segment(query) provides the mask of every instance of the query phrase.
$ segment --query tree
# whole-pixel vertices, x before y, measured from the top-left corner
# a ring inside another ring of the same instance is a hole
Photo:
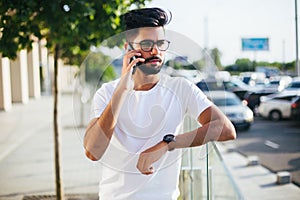
[[[218,68],[221,68],[222,67],[221,60],[221,53],[218,48],[212,48],[214,49],[210,50],[210,54],[215,64]]]
[[[239,68],[241,72],[246,71],[254,71],[253,66],[253,62],[249,61],[251,60],[247,58],[239,58],[241,59],[237,59],[235,63],[238,67],[239,65]]]
[[[248,58],[240,58],[235,61],[235,64],[231,65],[225,67],[225,70],[235,72],[240,72],[251,71],[255,71],[255,67],[254,69],[253,64]]]
[[[109,81],[115,78],[116,78],[117,74],[116,74],[112,65],[111,64],[107,64],[110,63],[110,59],[107,55],[106,57],[102,52],[98,52],[94,53],[90,53],[86,60],[84,62],[85,78],[84,76],[85,81],[91,85],[95,85],[99,86],[101,83]]]
[[[41,0],[2,0],[0,3],[0,51],[3,57],[16,58],[17,52],[22,49],[30,49],[35,37],[41,39],[45,38],[47,41],[47,47],[54,55],[54,82],[53,91],[54,103],[53,118],[54,128],[55,160],[56,194],[58,200],[64,198],[60,172],[60,149],[58,117],[58,97],[59,89],[57,84],[58,74],[58,59],[60,58],[71,63],[78,56],[82,55],[82,53],[88,51],[91,45],[97,46],[106,38],[122,31],[120,16],[123,13],[133,4],[139,7],[144,5],[145,0],[118,0],[114,1],[98,0],[55,0],[51,1]]]

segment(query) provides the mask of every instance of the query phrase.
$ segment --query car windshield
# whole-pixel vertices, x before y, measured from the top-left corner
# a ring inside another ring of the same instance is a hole
[[[234,98],[216,98],[218,99],[214,99],[213,102],[216,104],[214,105],[221,106],[230,106],[239,105],[242,103],[238,100],[240,99]]]
[[[227,88],[237,88],[235,87],[243,88],[247,88],[247,85],[245,83],[238,79],[233,79],[230,81],[224,82],[224,84],[225,84]]]
[[[287,89],[292,88],[300,88],[300,82],[294,82],[290,83],[288,87],[287,88]]]

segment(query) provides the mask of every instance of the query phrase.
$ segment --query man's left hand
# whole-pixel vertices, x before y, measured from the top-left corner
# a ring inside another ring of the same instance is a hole
[[[142,173],[142,174],[147,175],[153,174],[155,170],[153,166],[152,165],[162,157],[168,150],[168,145],[167,143],[162,141],[155,145],[144,151],[140,154],[139,159],[137,165],[138,170]]]

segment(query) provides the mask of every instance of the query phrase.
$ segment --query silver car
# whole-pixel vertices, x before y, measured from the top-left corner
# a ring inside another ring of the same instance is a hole
[[[222,110],[222,111],[230,120],[233,124],[237,130],[248,130],[251,126],[254,119],[252,110],[248,107],[245,101],[241,101],[234,93],[226,91],[209,91],[205,93],[211,101],[218,107]]]

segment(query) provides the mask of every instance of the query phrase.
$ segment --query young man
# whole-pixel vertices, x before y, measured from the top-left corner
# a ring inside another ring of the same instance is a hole
[[[164,61],[165,52],[168,48],[170,43],[165,37],[164,27],[169,21],[167,13],[160,8],[147,8],[129,11],[124,16],[126,28],[126,41],[125,46],[126,52],[123,59],[123,65],[121,78],[103,85],[96,93],[94,97],[94,109],[95,117],[87,127],[84,142],[87,157],[94,161],[100,160],[101,172],[99,194],[101,200],[151,200],[175,200],[179,196],[178,179],[180,171],[181,158],[180,149],[202,145],[209,141],[215,140],[220,141],[235,139],[236,135],[234,127],[218,108],[211,103],[201,91],[192,83],[182,78],[173,78],[159,73]],[[199,121],[201,127],[189,132],[184,133],[180,132],[180,126],[186,114]]]

